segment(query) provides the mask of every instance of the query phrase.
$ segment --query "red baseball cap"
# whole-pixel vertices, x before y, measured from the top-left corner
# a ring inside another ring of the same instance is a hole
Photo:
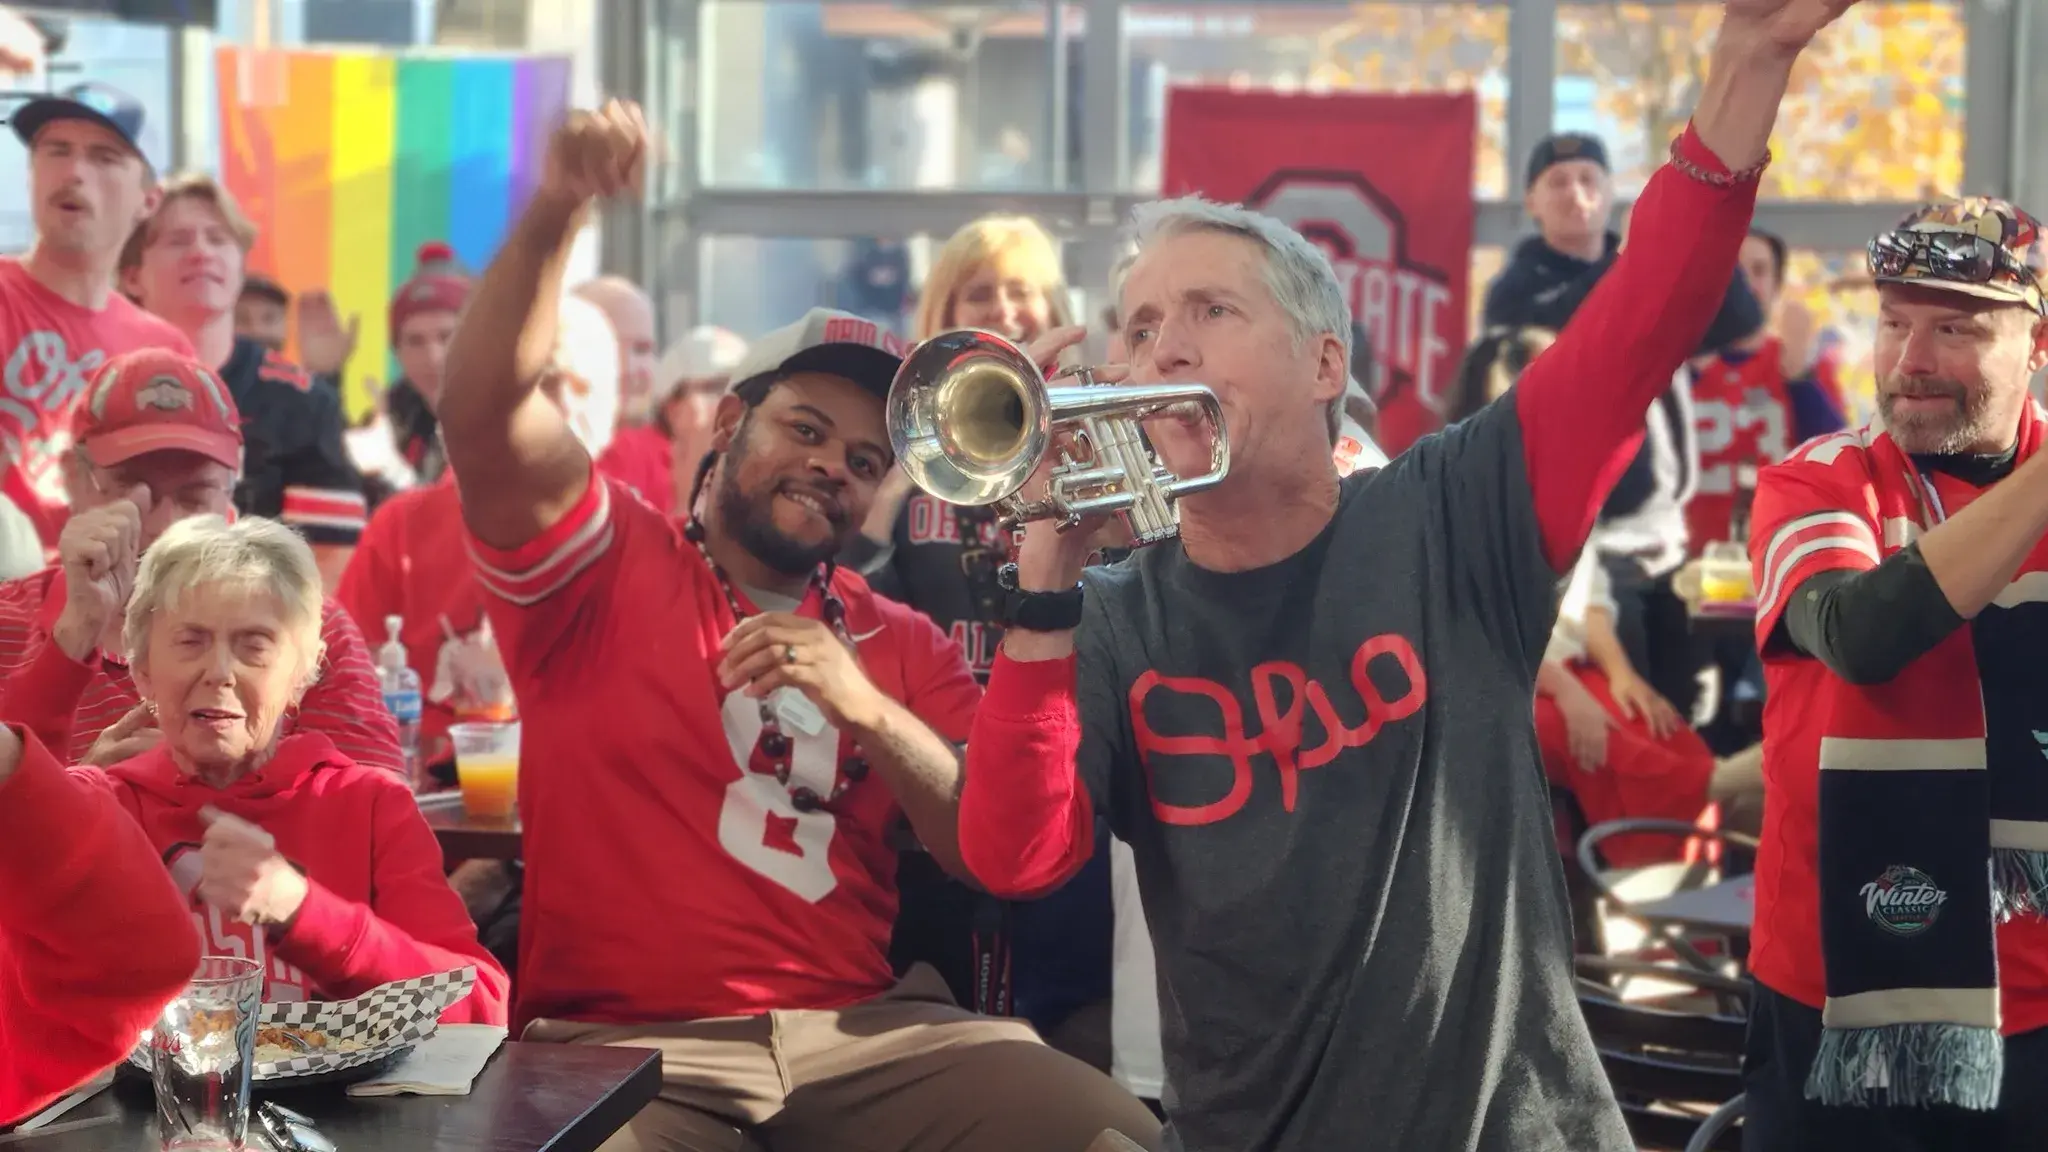
[[[239,472],[243,447],[240,415],[229,392],[215,373],[192,359],[169,350],[153,348],[129,352],[107,362],[96,375],[75,417],[74,438],[95,466],[111,467],[149,452],[179,450],[197,453]]]

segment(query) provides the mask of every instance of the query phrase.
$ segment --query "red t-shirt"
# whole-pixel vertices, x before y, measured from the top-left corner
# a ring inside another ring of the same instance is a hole
[[[1698,375],[1692,386],[1699,457],[1696,491],[1685,507],[1690,548],[1696,556],[1706,544],[1728,539],[1735,505],[1737,466],[1746,463],[1759,466],[1783,460],[1793,446],[1794,417],[1783,374],[1779,341],[1774,337],[1740,360],[1717,357]]]
[[[264,966],[264,1002],[348,999],[390,982],[474,966],[478,974],[472,992],[443,1013],[444,1022],[503,1024],[507,1019],[508,976],[479,943],[475,925],[443,872],[442,853],[406,783],[389,772],[355,764],[318,732],[298,732],[285,738],[267,765],[221,789],[181,773],[162,746],[105,770],[74,768],[77,779],[106,787],[144,831],[186,903],[208,955],[246,956]],[[206,833],[200,810],[211,806],[255,824],[274,837],[278,851],[309,879],[309,892],[289,927],[280,933],[254,928],[199,900],[200,850]]]
[[[1840,569],[1859,571],[1877,566],[1883,533],[1898,534],[1903,525],[1880,525],[1875,497],[1856,470],[1836,460],[1859,443],[1860,432],[1849,430],[1805,443],[1789,460],[1762,473],[1755,504],[1750,549],[1758,592],[1757,639],[1764,656],[1766,695],[1764,719],[1765,830],[1756,864],[1756,906],[1749,965],[1753,976],[1773,990],[1818,1009],[1825,999],[1818,884],[1818,817],[1819,753],[1826,713],[1824,688],[1833,674],[1817,660],[1768,643],[1798,585],[1818,572]],[[2004,1034],[2012,1035],[2048,1026],[2048,921],[2022,916],[1997,926],[1997,954]],[[1936,489],[1951,516],[1982,491],[1944,473],[1932,474]]]
[[[71,415],[96,370],[112,357],[141,348],[166,347],[191,357],[195,353],[188,339],[168,323],[146,312],[116,293],[100,311],[86,309],[54,293],[32,277],[18,259],[0,258],[0,419],[0,493],[13,500],[34,522],[46,546],[53,547],[65,518],[66,499],[58,462],[71,444]]]
[[[625,483],[658,511],[670,512],[675,501],[672,466],[673,442],[653,426],[620,427],[596,464],[600,473]]]
[[[140,702],[125,661],[112,653],[98,652],[86,664],[71,660],[49,636],[66,600],[62,571],[55,567],[0,585],[0,717],[31,725],[43,742],[68,763],[80,763],[98,736]],[[325,646],[321,675],[300,704],[298,726],[326,733],[342,752],[358,763],[403,773],[396,723],[384,706],[379,682],[362,635],[347,613],[331,600],[324,605],[321,636]]]
[[[427,763],[440,760],[439,746],[456,717],[453,699],[434,700],[444,650],[454,639],[473,636],[485,625],[484,598],[471,561],[462,544],[464,536],[459,495],[450,472],[437,482],[401,492],[379,507],[359,539],[335,597],[368,633],[374,650],[386,642],[385,619],[393,614],[402,617],[401,641],[406,649],[408,665],[421,677],[423,688],[420,746]]]
[[[887,954],[897,905],[890,830],[900,810],[886,783],[873,774],[827,811],[799,813],[756,749],[761,722],[755,700],[724,692],[713,674],[722,641],[737,623],[716,578],[680,527],[596,472],[577,507],[541,537],[510,552],[470,542],[524,723],[518,790],[526,861],[516,1021],[545,1017],[614,1023],[682,1020],[841,1006],[880,994],[893,982]],[[840,568],[833,581],[867,676],[950,741],[965,742],[981,694],[959,649],[922,615],[872,593],[860,577]],[[829,795],[851,743],[828,725],[812,735],[793,730],[793,781]],[[813,593],[798,611],[816,619],[821,605]]]

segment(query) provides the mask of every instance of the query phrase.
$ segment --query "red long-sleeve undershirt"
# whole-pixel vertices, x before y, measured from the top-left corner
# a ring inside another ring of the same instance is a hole
[[[73,779],[25,728],[13,726],[24,745],[21,763],[0,788],[0,1124],[20,1119],[122,1058],[165,1003],[192,978],[201,946],[186,904],[142,831],[108,794]]]
[[[1534,508],[1547,559],[1558,572],[1569,568],[1592,529],[1600,506],[1642,441],[1647,411],[1703,337],[1724,296],[1754,209],[1756,183],[1716,186],[1665,166],[1653,175],[1632,210],[1629,235],[1615,263],[1550,348],[1527,367],[1513,392]],[[1021,663],[998,654],[970,738],[959,820],[963,862],[991,893],[1019,898],[1054,888],[1079,869],[1093,850],[1093,806],[1074,766],[1082,739],[1074,658]],[[1710,173],[1728,172],[1689,126],[1678,147],[1685,160]]]

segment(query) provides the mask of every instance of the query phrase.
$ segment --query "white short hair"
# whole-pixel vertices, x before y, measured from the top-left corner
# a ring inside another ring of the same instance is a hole
[[[1337,275],[1324,251],[1276,218],[1241,207],[1192,196],[1144,203],[1134,208],[1131,231],[1139,254],[1161,239],[1198,232],[1215,232],[1242,237],[1258,245],[1265,258],[1265,281],[1276,303],[1291,321],[1297,345],[1327,334],[1340,340],[1348,367],[1352,351],[1351,321]],[[1114,277],[1120,307],[1124,275]]]
[[[304,662],[297,687],[301,693],[317,679],[324,650],[322,631],[324,592],[321,574],[309,545],[294,531],[274,521],[252,517],[230,524],[220,516],[199,516],[176,521],[149,547],[141,562],[124,618],[123,639],[132,668],[143,666],[152,622],[157,612],[173,609],[183,595],[203,585],[226,584],[248,587],[275,595],[284,610],[284,624]]]

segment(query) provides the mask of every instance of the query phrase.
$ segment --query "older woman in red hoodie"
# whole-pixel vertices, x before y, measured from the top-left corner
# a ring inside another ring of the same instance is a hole
[[[474,965],[478,975],[473,992],[443,1015],[445,1021],[503,1024],[507,1017],[508,976],[480,945],[473,925],[442,872],[441,852],[405,783],[385,770],[357,765],[320,733],[283,723],[321,664],[321,577],[307,543],[280,524],[255,518],[232,524],[208,515],[180,521],[165,531],[145,554],[126,613],[124,634],[135,681],[165,738],[155,749],[109,768],[103,778],[157,849],[194,913],[206,953],[252,957],[264,966],[266,1001],[346,998],[387,982]]]

